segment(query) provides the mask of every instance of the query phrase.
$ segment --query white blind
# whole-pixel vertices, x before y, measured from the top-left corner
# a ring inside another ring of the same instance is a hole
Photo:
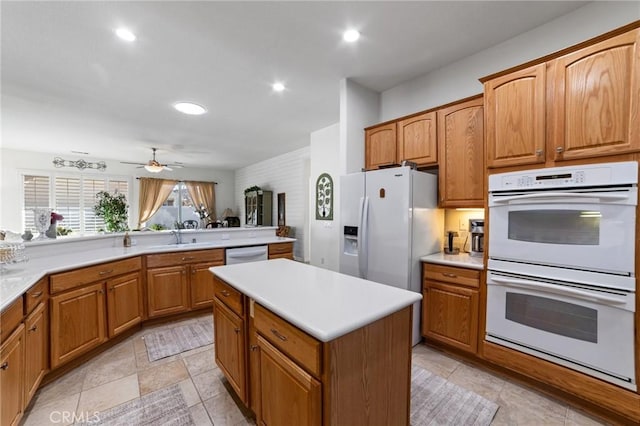
[[[105,228],[103,219],[96,217],[93,207],[96,203],[95,195],[101,191],[116,192],[124,194],[128,201],[129,195],[129,181],[123,178],[106,176],[98,178],[94,176],[56,176],[24,174],[23,179],[23,218],[25,229],[35,229],[33,208],[51,208],[65,218],[57,225],[72,229],[74,233],[95,233]]]
[[[47,208],[50,204],[50,180],[49,176],[23,175],[23,192],[24,196],[23,205],[23,211],[24,225],[25,229],[35,230],[34,215],[33,209],[38,208]]]

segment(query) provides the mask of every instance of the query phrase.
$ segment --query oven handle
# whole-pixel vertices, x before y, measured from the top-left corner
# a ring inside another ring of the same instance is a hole
[[[616,305],[626,304],[626,301],[613,297],[596,295],[590,292],[574,289],[559,287],[555,285],[519,279],[498,277],[491,274],[489,280],[506,285],[507,286],[517,288],[539,290],[545,292],[575,297],[584,300],[600,302],[607,304]]]
[[[534,199],[555,199],[560,198],[564,199],[571,198],[586,198],[606,200],[622,200],[629,199],[629,193],[619,194],[595,193],[582,193],[560,192],[558,193],[539,193],[510,196],[505,196],[500,198],[492,197],[492,201],[495,203],[507,203],[511,201]]]

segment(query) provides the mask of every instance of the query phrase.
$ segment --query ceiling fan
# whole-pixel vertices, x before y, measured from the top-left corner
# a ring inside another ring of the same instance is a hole
[[[153,152],[153,158],[146,163],[127,162],[121,161],[122,164],[130,164],[137,165],[141,168],[144,167],[148,171],[152,173],[158,173],[164,170],[172,171],[172,167],[175,168],[180,168],[184,166],[180,164],[163,164],[159,163],[156,159],[156,154],[157,148],[151,148]]]

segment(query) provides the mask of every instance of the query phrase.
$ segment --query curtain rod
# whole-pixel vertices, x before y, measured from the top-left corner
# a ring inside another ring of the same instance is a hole
[[[177,182],[190,182],[197,183],[201,182],[204,183],[209,183],[218,184],[218,182],[212,181],[214,182],[204,181],[200,181],[182,180],[175,180]],[[134,179],[138,180],[142,177],[137,177]],[[165,180],[173,180],[175,179],[162,179]],[[147,178],[150,179],[158,179],[156,178]]]

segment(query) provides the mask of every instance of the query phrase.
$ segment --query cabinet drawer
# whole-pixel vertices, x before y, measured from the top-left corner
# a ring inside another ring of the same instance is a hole
[[[254,325],[258,332],[279,349],[295,360],[318,378],[321,373],[321,343],[314,338],[300,330],[256,303],[254,305]]]
[[[224,261],[224,249],[212,249],[210,250],[187,251],[150,255],[146,256],[147,266],[148,268],[169,266],[197,262],[207,262]]]
[[[479,284],[480,271],[472,269],[453,267],[428,263],[423,265],[423,271],[424,279],[433,280],[467,286],[469,287],[478,288]]]
[[[141,269],[141,261],[140,257],[135,257],[127,259],[74,270],[65,273],[55,274],[50,277],[50,289],[52,294],[81,286],[129,272],[135,271]]]
[[[41,302],[48,297],[48,279],[45,277],[28,290],[25,295],[25,313],[28,314]]]
[[[21,322],[23,317],[23,297],[21,296],[17,299],[2,312],[0,316],[0,342],[5,340],[12,332]]]
[[[218,278],[214,276],[214,297],[221,301],[237,314],[240,316],[243,316],[243,311],[242,294],[232,287],[223,281]]]
[[[269,256],[271,256],[277,254],[291,253],[293,250],[293,244],[294,243],[290,242],[288,243],[284,243],[270,244],[268,249],[269,251]]]

